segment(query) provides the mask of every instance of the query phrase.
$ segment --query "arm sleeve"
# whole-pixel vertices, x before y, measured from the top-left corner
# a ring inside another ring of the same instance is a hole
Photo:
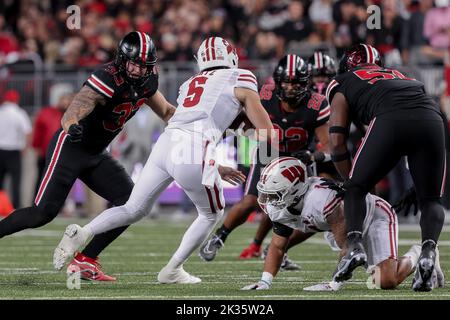
[[[110,99],[114,96],[114,81],[113,76],[106,71],[102,69],[98,69],[93,73],[91,75],[84,84],[88,86],[100,94],[101,94],[107,98]]]
[[[330,104],[331,106],[331,102],[335,94],[340,86],[340,83],[335,79],[333,79],[329,84],[326,90],[326,97],[329,105]]]
[[[293,229],[287,226],[277,222],[273,222],[273,232],[278,235],[282,237],[288,238],[293,232]]]
[[[235,87],[238,87],[250,89],[258,93],[258,85],[256,76],[250,71],[241,69],[238,69],[239,73],[237,78]]]

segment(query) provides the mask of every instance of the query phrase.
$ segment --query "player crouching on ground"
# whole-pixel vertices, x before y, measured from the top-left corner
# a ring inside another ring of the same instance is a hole
[[[331,246],[337,248],[346,248],[346,229],[343,212],[343,190],[331,181],[316,177],[307,177],[305,165],[296,158],[288,157],[281,157],[274,160],[263,170],[258,186],[259,195],[257,200],[273,222],[273,236],[265,262],[263,275],[259,282],[245,286],[242,290],[260,290],[269,289],[273,278],[277,273],[290,238],[294,231],[310,235],[318,232],[331,231],[328,238]],[[368,270],[379,270],[372,275],[376,287],[384,289],[393,289],[405,280],[415,269],[420,253],[420,246],[414,246],[403,256],[398,259],[397,248],[398,229],[396,214],[389,204],[384,200],[369,193],[366,198],[366,205],[368,214],[364,222],[363,242],[368,254]],[[344,282],[333,282],[320,284],[304,289],[318,291],[334,291],[339,289]],[[444,278],[437,258],[435,280],[435,286],[443,286]],[[345,255],[345,250],[341,250],[341,256]]]

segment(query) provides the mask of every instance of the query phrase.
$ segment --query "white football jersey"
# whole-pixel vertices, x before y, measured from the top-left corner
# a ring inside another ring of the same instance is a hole
[[[235,96],[234,91],[235,87],[247,88],[258,92],[257,80],[253,73],[247,70],[235,68],[237,69],[220,69],[202,72],[192,77],[181,85],[177,102],[177,108],[175,113],[169,121],[167,129],[179,129],[206,135],[215,142],[219,140],[223,133],[231,124],[237,116],[242,110],[242,106]]]
[[[286,209],[280,210],[272,206],[268,206],[264,209],[272,221],[280,223],[294,229],[299,230],[305,233],[309,233],[325,231],[330,231],[330,226],[325,219],[341,204],[342,200],[336,197],[336,191],[324,186],[319,185],[324,181],[317,177],[313,177],[308,179],[309,188],[304,197],[303,204],[298,204],[297,210],[301,211],[301,215],[293,215]],[[375,196],[368,194],[366,198],[367,210],[367,215],[364,224],[365,230],[372,219],[373,214],[373,210],[375,206]]]

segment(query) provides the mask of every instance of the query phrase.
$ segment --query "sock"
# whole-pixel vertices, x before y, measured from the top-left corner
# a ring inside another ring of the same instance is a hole
[[[220,213],[216,214],[210,214],[204,215],[200,214],[197,218],[191,225],[185,233],[180,244],[178,248],[169,262],[170,267],[175,268],[181,267],[182,265],[190,256],[203,242],[208,236],[218,220],[223,213],[223,209]]]
[[[221,242],[225,242],[228,236],[231,232],[231,230],[227,229],[223,224],[218,230],[217,228],[216,235],[223,241]]]
[[[349,245],[354,243],[357,242],[361,242],[362,240],[362,232],[356,231],[352,231],[347,233],[347,240]]]
[[[101,234],[96,235],[89,243],[82,252],[82,254],[90,258],[94,259],[111,243],[121,234],[129,227],[124,225],[124,227],[120,227]]]
[[[263,241],[264,240],[256,239],[256,237],[253,241],[253,243],[257,245],[257,246],[261,246],[261,245]]]

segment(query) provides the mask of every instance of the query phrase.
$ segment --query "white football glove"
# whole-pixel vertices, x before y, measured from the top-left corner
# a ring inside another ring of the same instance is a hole
[[[259,282],[248,285],[240,289],[243,290],[266,290],[270,289],[270,285],[268,283],[261,281],[259,281]]]
[[[325,282],[319,283],[315,285],[304,288],[302,289],[305,291],[327,291],[331,292],[333,291],[337,291],[343,286],[344,282],[338,282],[333,281],[329,282]]]

